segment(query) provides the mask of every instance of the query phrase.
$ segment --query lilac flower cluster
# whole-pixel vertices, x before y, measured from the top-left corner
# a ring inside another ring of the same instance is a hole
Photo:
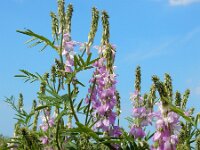
[[[174,112],[170,111],[168,107],[166,105],[165,107],[161,104],[163,103],[159,103],[159,112],[157,112],[156,119],[157,117],[156,126],[156,131],[153,137],[154,145],[150,148],[153,150],[175,150],[178,142],[178,134],[180,129],[179,116]]]
[[[95,86],[91,86],[88,91],[89,93],[86,99],[86,103],[90,103],[88,102],[91,101],[93,110],[94,121],[96,122],[94,126],[95,129],[102,129],[100,130],[105,131],[110,135],[116,137],[122,134],[119,127],[114,125],[115,124],[116,116],[117,116],[115,111],[114,113],[114,106],[115,108],[117,102],[116,99],[116,75],[115,73],[111,73],[106,66],[106,58],[102,57],[92,65],[96,68],[93,77],[90,81],[91,85],[95,84]]]
[[[67,33],[63,35],[63,47],[62,56],[63,54],[66,58],[65,67],[65,71],[68,72],[72,72],[72,68],[74,65],[74,57],[75,53],[74,51],[74,47],[78,45],[81,45],[81,43],[71,40],[71,37],[69,33]]]
[[[45,110],[44,112],[44,116],[42,116],[42,124],[40,126],[41,130],[45,132],[51,127],[53,127],[55,125],[54,118],[53,116],[52,118],[49,110]],[[47,136],[46,135],[42,137],[41,136],[40,140],[43,145],[47,145],[49,142],[49,140]],[[46,150],[51,150],[47,148]]]
[[[152,114],[150,110],[149,110],[144,106],[143,97],[141,97],[138,91],[135,91],[132,95],[131,93],[130,99],[131,99],[134,106],[133,111],[133,119],[134,117],[133,123],[131,127],[130,134],[134,136],[135,139],[142,138],[145,136],[145,132],[143,128],[144,127],[149,125],[150,123],[151,125],[152,115]]]
[[[41,123],[40,127],[43,131],[47,131],[49,127],[53,127],[55,124],[54,119],[55,118],[50,116],[50,111],[46,110],[45,113],[44,117],[43,115],[42,118],[42,125]]]

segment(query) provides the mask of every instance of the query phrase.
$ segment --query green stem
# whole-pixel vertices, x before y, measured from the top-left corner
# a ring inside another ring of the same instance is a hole
[[[61,65],[63,72],[65,70],[64,65],[62,54],[62,49],[63,51],[62,47],[63,48],[62,44],[63,46],[63,27],[61,28],[62,32],[61,34],[61,38],[60,41],[61,39],[60,44],[59,57],[60,57]],[[63,86],[64,81],[64,77],[62,75],[61,82],[61,86],[64,90],[64,84]]]
[[[89,124],[92,118],[92,116],[91,114],[88,120],[87,125]],[[92,112],[92,109],[91,110]]]
[[[58,94],[59,91],[61,86],[61,79],[59,77],[58,81],[58,85],[56,93]]]
[[[99,118],[97,118],[97,120],[90,125],[89,128],[92,128],[99,120]]]
[[[86,48],[85,48],[82,53],[81,56],[82,57],[83,57],[86,51]]]
[[[74,117],[77,123],[78,121],[79,123],[79,120],[75,112],[72,99],[71,96],[71,90],[70,83],[68,83],[68,92],[70,103],[71,110]]]
[[[88,118],[89,113],[90,109],[91,101],[92,96],[95,86],[96,82],[96,78],[95,77],[94,82],[92,86],[92,90],[90,96],[88,107],[85,121],[85,125],[88,124],[89,122],[87,124]]]
[[[56,131],[56,143],[58,150],[61,150],[59,143],[58,136],[59,130],[59,126],[60,120],[61,119],[57,120]]]
[[[120,120],[118,115],[118,127],[120,124]]]
[[[62,48],[63,42],[63,27],[61,28],[62,32],[61,34],[61,38],[60,41],[61,39],[60,43],[60,47],[59,54],[61,62],[62,68],[63,70],[64,68],[64,66],[62,54],[62,50],[63,46]]]

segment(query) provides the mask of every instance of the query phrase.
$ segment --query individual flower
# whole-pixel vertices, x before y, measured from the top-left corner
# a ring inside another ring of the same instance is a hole
[[[122,132],[119,126],[113,126],[113,129],[109,131],[109,135],[113,137],[118,137],[122,135]]]
[[[143,127],[139,127],[136,125],[134,125],[131,127],[130,134],[134,136],[135,139],[139,138],[143,138],[145,135],[145,133],[143,129],[141,128]]]
[[[40,140],[42,143],[42,144],[46,145],[44,144],[48,144],[48,137],[46,136],[42,137],[41,136]]]
[[[48,125],[46,124],[41,124],[40,127],[43,131],[47,131],[48,129]]]
[[[51,117],[48,121],[50,127],[53,127],[55,123],[54,120],[53,116],[52,119]]]

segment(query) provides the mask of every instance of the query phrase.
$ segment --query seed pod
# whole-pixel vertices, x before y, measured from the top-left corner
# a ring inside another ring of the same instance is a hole
[[[148,99],[148,94],[146,92],[143,96],[143,104],[141,105],[148,107],[149,106]]]
[[[190,90],[188,89],[187,89],[184,94],[183,97],[182,104],[181,106],[184,110],[186,108],[187,102],[190,94]]]
[[[135,90],[139,92],[140,92],[141,88],[141,71],[140,66],[137,66],[135,73]]]
[[[18,110],[21,111],[22,110],[24,105],[23,101],[23,97],[22,93],[19,94],[18,105]]]
[[[117,99],[116,110],[117,115],[118,117],[121,113],[121,107],[120,100],[120,96],[118,91],[116,91],[116,101]]]
[[[44,94],[45,94],[46,88],[46,82],[41,82],[40,86],[40,90],[39,93]]]
[[[176,91],[175,96],[175,106],[179,106],[180,108],[181,104],[181,100],[182,102],[181,95],[178,91]]]
[[[168,97],[172,102],[173,91],[172,84],[172,80],[170,75],[166,73],[165,76],[165,80],[164,84],[167,92]]]
[[[152,84],[151,89],[150,87],[150,92],[148,96],[148,105],[152,112],[153,110],[154,102],[156,98],[156,89],[155,84]]]
[[[59,22],[57,17],[55,13],[51,12],[50,14],[52,22],[52,35],[54,38],[55,34],[57,38],[57,34],[59,33]]]
[[[69,33],[70,35],[71,31],[71,22],[73,10],[73,5],[71,4],[69,4],[67,8],[67,11],[65,17],[66,24],[64,30],[65,28],[65,33]]]
[[[109,20],[108,19],[109,17],[106,11],[103,11],[102,14],[102,22],[103,30],[101,42],[102,45],[105,45],[109,43],[110,34],[109,27]]]
[[[97,31],[99,18],[99,12],[94,6],[92,9],[92,19],[90,31],[88,37],[88,47],[90,47],[93,43],[95,35]]]
[[[49,73],[45,73],[43,76],[44,80],[46,81],[49,77]]]
[[[65,19],[65,5],[64,7],[65,3],[64,0],[58,0],[58,13],[60,24],[60,30],[62,31],[65,26],[65,22],[66,24]]]
[[[106,59],[106,64],[107,62],[106,66],[107,68],[110,72],[112,75],[113,71],[114,60],[115,54],[114,55],[115,51],[112,46],[111,44],[107,44],[106,47],[106,51],[105,49],[106,53],[105,51],[104,56]]]
[[[32,111],[34,111],[34,115],[33,126],[33,131],[36,131],[37,129],[38,119],[39,115],[39,111],[35,111],[36,107],[37,107],[37,103],[36,100],[33,100]]]
[[[162,83],[157,76],[153,76],[152,79],[156,87],[156,89],[157,89],[161,99],[163,107],[164,106],[168,106],[168,102],[166,101],[167,95],[166,89],[165,89],[163,81]]]
[[[52,66],[51,71],[51,79],[54,84],[56,81],[56,70],[55,66]]]

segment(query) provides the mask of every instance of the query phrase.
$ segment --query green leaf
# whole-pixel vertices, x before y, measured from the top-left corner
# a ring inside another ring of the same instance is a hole
[[[43,105],[41,106],[37,106],[39,107],[35,108],[35,111],[38,111],[45,108],[49,107],[49,105]]]
[[[85,99],[81,99],[81,100],[78,105],[77,108],[77,112],[79,112],[83,101]]]
[[[86,61],[86,65],[89,65],[91,58],[92,54],[91,52],[88,56],[88,57]]]
[[[169,105],[170,109],[182,117],[187,121],[191,123],[195,126],[195,124],[190,117],[186,116],[183,110],[173,105],[166,97],[162,97]]]
[[[77,150],[77,144],[74,143],[70,141],[68,142],[63,144],[64,146],[63,147],[68,149],[71,150]]]
[[[60,112],[56,118],[57,121],[61,119],[63,116],[67,114],[67,110],[62,110],[64,111]]]
[[[85,66],[85,63],[83,59],[79,54],[78,56],[80,63],[81,61],[82,66]]]
[[[124,118],[130,123],[133,123],[133,118],[129,117]]]
[[[78,80],[74,80],[75,83],[81,85],[83,87],[85,87],[85,85],[79,81]]]
[[[197,114],[196,118],[195,119],[195,126],[198,126],[198,122],[200,121],[200,114]]]
[[[187,121],[193,124],[194,126],[194,123],[191,118],[185,115],[182,109],[176,107],[171,104],[170,105],[170,109],[182,117]]]
[[[45,101],[49,106],[51,105],[56,106],[58,107],[63,101],[61,100],[63,99],[58,99],[54,97],[45,95],[46,94],[39,94],[38,98],[41,100]]]
[[[24,43],[27,44],[37,39],[38,38],[34,37],[29,40]]]
[[[45,44],[41,50],[39,51],[43,51],[48,45],[49,44]]]
[[[19,71],[23,73],[22,75],[16,75],[13,77],[17,77],[24,78],[25,82],[29,82],[28,81],[31,83],[36,81],[39,80],[38,76],[34,75],[34,74],[29,72],[29,71],[22,69]]]
[[[94,131],[89,128],[78,122],[76,122],[77,126],[79,127],[80,131],[85,133],[89,135],[91,135],[89,136],[93,138],[98,141],[99,141],[99,137]]]
[[[100,59],[101,58],[97,58],[93,60],[88,63],[88,65],[92,65],[92,64]]]
[[[147,135],[145,138],[146,141],[150,140],[153,136],[155,133],[155,132],[151,134],[149,131]]]
[[[42,41],[43,42],[47,45],[51,47],[57,51],[58,51],[58,48],[53,44],[54,43],[50,41],[50,40],[43,36],[35,33],[32,31],[28,29],[24,31],[18,30],[16,31],[19,33],[24,34],[29,36],[35,38],[34,40],[36,40],[36,39],[40,40],[40,43]],[[33,41],[33,40],[29,40],[31,41],[27,43],[29,43]]]
[[[75,54],[74,59],[74,63],[80,66],[81,68],[82,66],[77,56]]]

